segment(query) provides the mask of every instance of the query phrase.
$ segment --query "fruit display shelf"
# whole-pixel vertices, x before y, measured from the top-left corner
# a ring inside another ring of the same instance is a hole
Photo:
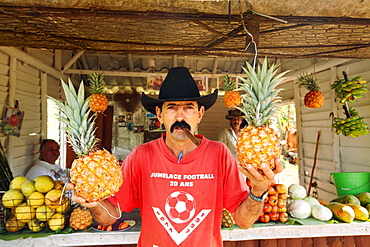
[[[311,218],[301,220],[290,218],[289,222],[283,223],[276,222],[262,223],[256,223],[251,229],[245,230],[235,226],[231,228],[225,228],[221,229],[222,237],[224,241],[224,246],[226,247],[232,242],[237,241],[239,246],[249,246],[247,242],[254,241],[304,241],[301,239],[312,239],[309,241],[320,241],[324,238],[344,238],[346,237],[351,238],[356,237],[370,239],[370,222],[365,222],[355,221],[351,223],[321,222]],[[91,228],[85,231],[76,231],[70,232],[68,227],[59,233],[52,233],[48,235],[42,236],[43,232],[37,233],[33,233],[23,230],[15,234],[13,233],[8,235],[14,237],[13,239],[4,240],[4,235],[0,235],[0,246],[4,247],[23,246],[76,246],[76,242],[80,246],[95,246],[124,245],[132,246],[136,244],[139,237],[141,226],[141,221],[138,209],[130,213],[123,213],[122,217],[132,219],[136,221],[136,225],[127,231],[121,231],[99,232],[95,231]],[[291,245],[294,246],[302,246],[300,245]]]

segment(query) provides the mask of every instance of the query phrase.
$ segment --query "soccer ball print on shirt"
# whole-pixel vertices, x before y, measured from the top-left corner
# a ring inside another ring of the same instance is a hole
[[[165,211],[171,220],[176,223],[185,223],[190,220],[194,216],[196,207],[195,206],[195,201],[193,197],[193,196],[186,192],[179,191],[175,191],[177,192],[174,192],[167,198],[165,206]]]

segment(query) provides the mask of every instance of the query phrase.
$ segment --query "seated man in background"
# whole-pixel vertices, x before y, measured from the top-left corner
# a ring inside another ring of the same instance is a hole
[[[230,125],[229,127],[224,129],[220,134],[218,140],[224,143],[228,148],[236,159],[238,159],[236,150],[236,146],[238,138],[238,135],[241,129],[241,125],[244,119],[244,113],[237,109],[233,110],[229,110],[227,115],[224,117],[230,121]]]
[[[56,160],[59,158],[60,152],[59,150],[60,148],[59,144],[54,140],[50,139],[46,139],[41,142],[40,147],[40,156],[39,158],[27,173],[26,176],[28,179],[33,180],[37,177],[42,175],[46,175],[50,176],[54,180],[60,180],[64,182],[68,182],[68,177],[60,166],[59,164],[55,164]]]

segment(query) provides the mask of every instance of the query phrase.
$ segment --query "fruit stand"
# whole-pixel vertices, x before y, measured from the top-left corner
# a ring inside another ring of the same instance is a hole
[[[271,215],[271,221],[266,222],[266,215],[270,215],[270,207],[265,207],[262,213],[263,217],[248,230],[241,229],[237,225],[221,228],[221,231],[225,247],[229,247],[238,246],[242,247],[259,246],[332,246],[354,246],[358,247],[367,246],[370,239],[370,223],[367,215],[366,219],[356,218],[348,219],[344,217],[344,209],[340,214],[336,214],[334,209],[334,217],[330,216],[324,220],[318,220],[316,215],[312,212],[311,217],[303,217],[301,212],[294,212],[291,208],[292,202],[287,209],[290,215],[288,221],[274,220]],[[110,230],[104,230],[99,228],[95,222],[85,230],[78,230],[72,229],[71,225],[67,223],[63,229],[54,231],[46,227],[35,232],[26,227],[14,232],[3,232],[0,236],[0,246],[113,246],[126,246],[131,247],[136,246],[140,233],[141,225],[140,213],[137,208],[130,213],[122,213],[121,219],[117,221]],[[287,189],[281,184],[277,184],[269,188],[269,195],[266,200],[265,204],[278,204],[279,199],[274,199],[273,195],[282,195],[289,194],[289,197],[306,196],[306,192],[303,186],[293,184]],[[345,195],[333,199],[330,203],[343,203],[342,210],[346,202],[351,204],[356,203],[356,197],[352,195]],[[370,199],[369,194],[365,192],[357,194],[364,205]],[[134,222],[130,227],[124,229],[120,229],[115,226],[125,221]],[[301,200],[310,204],[314,202],[312,198],[306,197]],[[70,219],[70,214],[65,216]],[[300,201],[299,198],[293,201]],[[296,215],[297,219],[291,216]],[[351,209],[347,206],[347,211]],[[308,198],[312,200],[304,200]]]
[[[278,223],[274,224],[264,223],[257,224],[250,229],[246,230],[235,227],[228,229],[222,229],[222,235],[225,247],[232,246],[296,246],[294,247],[304,246],[367,246],[370,239],[370,222],[358,222],[333,224],[319,223],[313,219],[308,219],[306,222],[302,221],[304,225],[285,223],[286,224]],[[0,240],[0,246],[6,247],[11,246],[95,246],[99,245],[104,246],[114,245],[125,246],[136,246],[140,231],[141,224],[138,210],[128,214],[124,214],[123,217],[136,220],[136,225],[132,228],[126,231],[121,232],[117,231],[103,232],[95,231],[91,229],[67,234],[54,234],[43,237],[27,236],[24,239],[20,236],[10,241]],[[1,234],[0,239],[5,238]]]

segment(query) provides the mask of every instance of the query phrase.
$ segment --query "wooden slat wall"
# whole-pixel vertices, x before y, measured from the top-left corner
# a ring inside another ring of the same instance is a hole
[[[10,136],[6,136],[0,133],[0,140],[5,147],[8,153],[8,160],[14,176],[24,175],[33,163],[38,157],[39,141],[47,136],[41,136],[47,133],[42,128],[42,116],[46,117],[46,112],[43,112],[42,102],[41,89],[41,79],[44,74],[48,85],[46,87],[47,94],[59,99],[62,97],[60,79],[47,74],[48,71],[44,72],[37,68],[40,64],[35,65],[27,63],[18,57],[15,63],[15,83],[11,86],[15,88],[13,98],[19,102],[19,109],[25,112],[20,137]],[[9,84],[10,66],[11,61],[10,54],[0,52],[0,116],[3,116],[4,106],[9,105],[14,106],[15,102],[9,102],[9,96],[10,88]],[[25,49],[26,52],[35,58],[50,66],[53,64],[53,58],[54,54],[50,51],[46,50]]]
[[[33,133],[41,133],[41,107],[40,84],[40,71],[33,67],[18,60],[16,67],[16,85],[15,100],[19,100],[19,109],[25,112],[21,132],[21,136],[18,138],[14,137],[13,140],[14,140],[12,149],[13,155],[13,161],[12,170],[15,176],[20,175],[24,175],[27,171],[32,163],[38,158],[38,149],[37,145],[39,142],[39,136],[29,135]]]
[[[4,113],[4,109],[7,104],[9,88],[9,57],[6,53],[0,52],[0,117],[2,118]],[[5,144],[6,138],[4,134],[0,133],[0,141],[3,146],[5,146]],[[0,123],[2,122],[1,120]]]
[[[198,127],[198,133],[205,136],[207,138],[213,140],[218,140],[218,136],[221,131],[229,126],[229,120],[225,119],[225,115],[227,115],[229,109],[225,106],[223,100],[223,96],[218,96],[218,98],[215,104],[208,110],[206,112],[201,122]]]
[[[319,79],[321,90],[325,96],[325,105],[321,108],[315,109],[304,107],[303,98],[308,91],[295,85],[296,94],[299,97],[295,99],[299,126],[297,126],[298,130],[299,141],[300,173],[301,183],[308,187],[314,161],[315,146],[317,138],[318,131],[322,131],[319,143],[318,154],[313,181],[317,183],[317,188],[313,188],[313,192],[317,193],[318,197],[323,200],[330,200],[338,195],[334,185],[330,183],[332,179],[330,174],[334,172],[370,172],[370,135],[363,136],[356,138],[346,137],[342,135],[336,135],[331,128],[332,121],[329,115],[332,111],[336,117],[344,117],[342,106],[336,102],[334,92],[329,86],[338,78],[343,78],[342,71],[346,71],[350,78],[352,78],[358,75],[362,75],[366,81],[370,81],[370,72],[368,69],[370,62],[367,60],[360,60],[338,66],[317,72],[315,76]],[[358,111],[361,117],[365,117],[365,121],[370,127],[370,93],[368,92],[365,97],[358,100],[358,102],[350,105]]]

